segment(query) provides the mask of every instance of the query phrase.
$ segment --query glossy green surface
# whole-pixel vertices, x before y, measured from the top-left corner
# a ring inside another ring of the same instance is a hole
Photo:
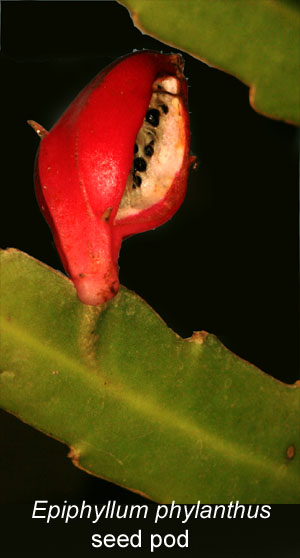
[[[134,294],[123,288],[113,300],[102,308],[85,306],[78,301],[74,287],[67,278],[19,251],[9,250],[1,253],[1,351],[0,406],[31,425],[71,446],[74,461],[89,472],[145,494],[151,499],[161,502],[193,503],[199,500],[203,503],[224,503],[238,500],[243,503],[280,503],[299,502],[299,389],[279,382],[231,353],[212,335],[195,333],[192,339],[184,340],[172,332],[147,304]]]
[[[120,4],[128,8],[136,26],[157,39],[184,51],[209,64],[236,76],[250,87],[250,102],[257,111],[272,117],[300,124],[300,4],[292,0],[147,0],[121,0]]]

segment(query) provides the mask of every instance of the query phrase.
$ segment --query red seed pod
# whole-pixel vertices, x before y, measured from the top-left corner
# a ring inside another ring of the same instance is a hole
[[[121,58],[101,72],[76,98],[49,133],[33,121],[28,121],[42,138],[37,158],[35,178],[37,198],[42,211],[53,233],[56,245],[64,266],[75,286],[79,297],[83,303],[93,305],[104,303],[115,295],[119,289],[118,270],[118,257],[122,239],[136,233],[155,228],[173,216],[184,199],[189,166],[191,162],[189,122],[187,103],[187,84],[182,72],[183,62],[181,56],[176,54],[166,55],[152,51],[141,51]]]

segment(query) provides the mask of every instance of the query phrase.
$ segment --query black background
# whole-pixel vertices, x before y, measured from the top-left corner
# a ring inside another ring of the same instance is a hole
[[[186,200],[174,218],[159,229],[125,240],[120,255],[120,279],[122,284],[138,293],[158,312],[171,328],[185,338],[202,329],[216,334],[228,348],[280,380],[291,383],[298,378],[298,131],[294,126],[268,119],[256,113],[248,104],[249,89],[237,80],[184,54],[186,75],[189,79],[189,102],[191,115],[192,151],[198,158],[198,170],[191,173]],[[2,175],[3,247],[16,247],[57,269],[63,270],[52,241],[52,237],[36,203],[33,186],[33,163],[39,140],[25,120],[33,119],[49,129],[78,92],[104,67],[120,56],[137,49],[147,48],[169,52],[177,50],[140,33],[133,25],[126,9],[114,2],[7,2],[2,2],[2,113],[1,117],[3,140],[1,171]],[[12,556],[41,551],[45,556],[65,550],[73,555],[88,554],[90,547],[90,532],[99,532],[83,522],[73,527],[36,525],[30,518],[34,499],[47,499],[54,503],[86,500],[97,503],[115,499],[120,503],[144,503],[144,498],[77,470],[66,457],[68,451],[66,447],[23,424],[2,411],[0,417],[1,512],[5,520],[4,543]],[[296,543],[293,528],[295,506],[276,507],[269,522],[210,522],[190,524],[191,547],[211,556],[232,556],[237,549],[250,556],[293,556]],[[105,531],[124,532],[141,528],[151,531],[152,526],[150,520],[142,525],[108,522]],[[176,521],[163,529],[177,531]]]

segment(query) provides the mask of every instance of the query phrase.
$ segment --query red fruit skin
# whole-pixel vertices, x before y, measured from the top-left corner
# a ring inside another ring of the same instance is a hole
[[[121,58],[100,73],[76,98],[49,133],[42,137],[36,163],[35,182],[37,198],[42,211],[53,233],[54,239],[64,267],[74,283],[79,298],[84,304],[97,305],[106,302],[117,293],[119,286],[117,262],[122,238],[156,227],[172,217],[184,199],[186,189],[188,170],[191,160],[189,153],[190,145],[189,120],[187,105],[187,86],[182,71],[182,58],[178,55],[166,55],[151,51],[141,51]],[[153,82],[161,75],[176,76],[180,81],[186,137],[185,150],[183,163],[164,199],[136,215],[119,220],[115,220],[133,160],[133,149],[137,134],[142,125],[152,93]]]

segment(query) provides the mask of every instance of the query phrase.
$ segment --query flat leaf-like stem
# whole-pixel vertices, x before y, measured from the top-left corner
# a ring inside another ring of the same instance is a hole
[[[1,254],[1,272],[2,276],[0,405],[29,424],[69,445],[74,463],[89,472],[144,494],[159,502],[193,503],[199,500],[203,503],[225,503],[237,500],[243,503],[299,503],[299,388],[281,383],[231,353],[212,335],[201,332],[186,340],[180,338],[136,295],[123,288],[113,300],[101,307],[89,307],[79,302],[73,285],[66,277],[17,250],[7,250]]]
[[[236,76],[250,87],[250,102],[257,111],[274,118],[300,124],[300,83],[299,76],[300,54],[300,5],[294,0],[187,0],[117,0],[128,8],[136,26],[146,33],[161,41],[180,49],[209,64]]]

